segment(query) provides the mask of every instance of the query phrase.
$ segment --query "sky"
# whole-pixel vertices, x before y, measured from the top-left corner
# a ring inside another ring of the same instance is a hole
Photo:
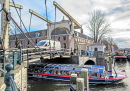
[[[105,16],[110,24],[111,24],[111,30],[113,31],[106,35],[106,37],[112,37],[114,40],[116,44],[117,42],[118,47],[123,48],[130,48],[130,9],[130,0],[91,0],[54,0],[63,7],[68,13],[82,25],[84,32],[84,34],[89,35],[91,34],[87,28],[87,26],[89,17],[89,13],[93,12],[95,10],[101,10],[105,15]],[[23,6],[23,8],[21,11],[22,15],[22,19],[27,29],[29,30],[30,18],[31,14],[29,13],[29,9],[31,9],[44,16],[45,17],[46,17],[45,4],[45,0],[14,0],[15,3]],[[46,24],[47,24],[46,22],[33,15],[32,14],[31,24],[31,28],[30,26],[31,31],[35,31],[45,29],[47,28]],[[53,4],[53,0],[47,0],[47,11],[48,19],[52,21],[53,22],[55,22],[55,8]],[[14,7],[12,7],[10,8],[12,17],[14,17],[14,18],[19,25],[19,18]],[[62,20],[64,15],[57,9],[56,10],[56,21],[60,21]],[[11,26],[13,32],[13,26],[11,23],[10,27]],[[68,19],[66,16],[65,19]],[[10,0],[11,2],[13,1],[11,0]],[[18,10],[19,12],[19,9]]]

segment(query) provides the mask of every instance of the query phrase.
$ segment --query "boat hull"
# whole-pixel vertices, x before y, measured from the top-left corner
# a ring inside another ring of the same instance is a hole
[[[48,74],[34,73],[28,73],[28,77],[39,78],[48,79],[59,80],[66,81],[70,81],[70,77],[72,76],[57,75]],[[114,78],[116,79],[112,78],[108,79],[103,78],[99,79],[95,79],[89,78],[89,84],[108,84],[118,82],[124,79],[125,77],[121,78]],[[80,78],[80,77],[79,76],[79,78]]]

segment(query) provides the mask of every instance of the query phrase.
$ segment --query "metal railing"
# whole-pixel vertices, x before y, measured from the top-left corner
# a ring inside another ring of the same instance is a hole
[[[5,69],[5,63],[11,63],[13,66],[13,70],[14,70],[16,65],[19,64],[20,66],[23,61],[23,54],[22,49],[18,49],[16,50],[8,50],[4,51],[6,50],[1,51],[0,59],[1,57],[0,61],[1,59],[2,63],[1,61],[2,65],[1,67],[4,71]]]
[[[5,91],[18,91],[17,85],[15,84],[14,79],[14,73],[11,72],[12,68],[13,70],[13,65],[11,64],[7,64],[5,67],[5,68],[7,71],[7,72],[0,68],[0,70],[4,76],[4,82],[6,85]]]

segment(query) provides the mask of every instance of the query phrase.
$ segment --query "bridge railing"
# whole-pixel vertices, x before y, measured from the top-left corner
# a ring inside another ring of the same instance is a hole
[[[2,68],[4,71],[5,69],[5,64],[7,63],[11,63],[13,66],[13,70],[14,70],[16,65],[19,64],[20,66],[23,61],[23,54],[21,49],[14,49],[16,50],[12,49],[14,50],[2,50],[0,51],[1,53],[0,58],[1,62],[0,63],[2,63],[1,69]]]

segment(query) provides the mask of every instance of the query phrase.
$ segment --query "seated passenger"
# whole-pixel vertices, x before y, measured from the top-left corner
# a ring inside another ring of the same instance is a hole
[[[64,71],[64,75],[67,75],[67,73],[68,72]]]
[[[55,70],[53,74],[56,74],[56,72]]]
[[[47,70],[47,74],[50,74],[49,70],[48,72]]]
[[[60,73],[62,72],[58,71],[58,75],[62,74]]]

